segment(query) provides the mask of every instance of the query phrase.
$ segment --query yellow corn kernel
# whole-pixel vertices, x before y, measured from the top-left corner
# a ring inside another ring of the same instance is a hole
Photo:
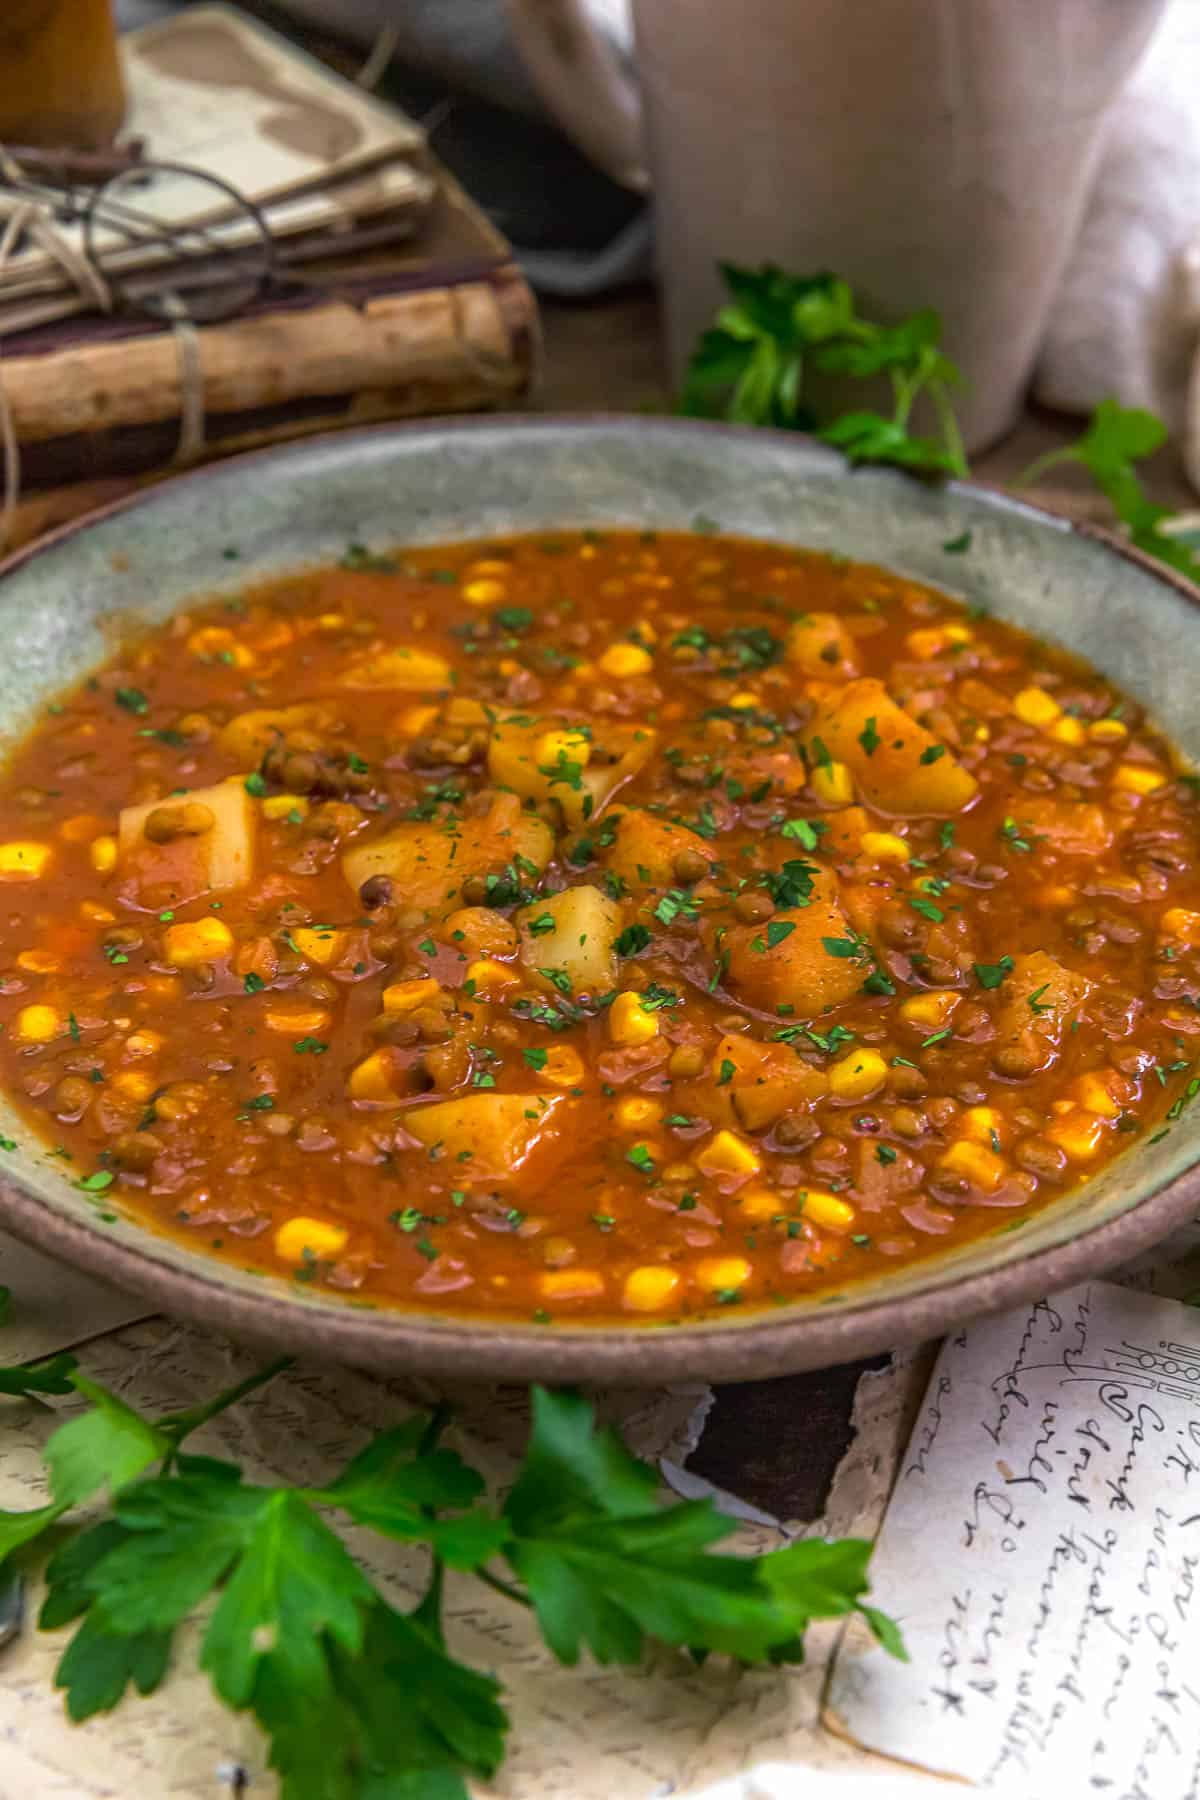
[[[854,797],[853,780],[848,766],[840,762],[832,761],[813,768],[810,777],[810,784],[818,801],[825,806],[838,807],[852,804]]]
[[[571,1267],[555,1270],[546,1270],[539,1278],[539,1286],[543,1298],[558,1301],[601,1297],[605,1290],[605,1281],[601,1272],[593,1269]]]
[[[1165,911],[1160,922],[1160,930],[1163,935],[1179,941],[1188,946],[1200,945],[1200,913],[1181,907],[1173,907]]]
[[[17,966],[26,972],[37,974],[49,974],[57,972],[61,967],[61,959],[53,952],[37,949],[20,952],[16,958]]]
[[[718,1131],[695,1158],[696,1164],[706,1175],[746,1179],[758,1173],[761,1167],[761,1161],[753,1146],[729,1130],[722,1129]]]
[[[1082,721],[1071,715],[1064,714],[1051,727],[1050,735],[1058,742],[1075,747],[1084,743],[1086,739],[1086,731]]]
[[[616,1108],[616,1119],[619,1127],[624,1130],[640,1131],[655,1126],[661,1122],[664,1110],[659,1102],[644,1096],[632,1096],[621,1101]]]
[[[1049,1140],[1060,1147],[1073,1161],[1088,1161],[1099,1152],[1104,1133],[1104,1121],[1094,1114],[1077,1109],[1057,1118],[1044,1133]]]
[[[484,577],[466,582],[462,588],[462,596],[469,603],[476,606],[490,606],[504,599],[508,591],[506,585],[501,581],[491,577]]]
[[[899,1011],[901,1017],[907,1022],[920,1027],[938,1030],[945,1026],[960,1003],[961,995],[951,990],[933,990],[912,996],[901,1004]]]
[[[907,863],[911,854],[910,847],[902,837],[894,833],[869,831],[862,834],[861,845],[864,854],[879,860]]]
[[[349,1235],[346,1228],[328,1221],[297,1215],[278,1228],[275,1234],[274,1244],[277,1255],[284,1260],[297,1265],[308,1260],[328,1260],[337,1256],[345,1246]]]
[[[1127,726],[1120,719],[1110,718],[1102,718],[1091,723],[1088,727],[1088,735],[1095,741],[1113,743],[1124,741],[1129,735]]]
[[[617,679],[647,674],[653,668],[653,658],[642,646],[630,643],[618,643],[610,646],[598,658],[597,666],[604,673]]]
[[[1043,729],[1051,725],[1060,717],[1062,709],[1057,701],[1043,689],[1031,686],[1019,691],[1013,701],[1013,711],[1022,722]]]
[[[946,640],[953,644],[965,644],[974,641],[974,634],[969,627],[958,623],[947,623],[942,627]]]
[[[469,578],[488,576],[506,576],[512,572],[510,563],[499,558],[482,558],[474,561],[470,564],[465,572]]]
[[[675,1297],[682,1284],[682,1277],[676,1269],[661,1265],[647,1265],[632,1270],[625,1280],[622,1291],[622,1304],[626,1310],[638,1312],[653,1312],[661,1310]]]
[[[263,1017],[263,1023],[267,1029],[282,1034],[300,1036],[315,1034],[327,1028],[330,1023],[330,1014],[321,1008],[307,1007],[274,1009],[266,1011]]]
[[[391,1064],[385,1052],[378,1050],[371,1053],[351,1070],[347,1083],[347,1095],[354,1100],[385,1102],[394,1101],[397,1097],[392,1078]]]
[[[991,735],[990,727],[985,724],[981,723],[975,726],[974,733],[975,740],[981,742],[986,742],[990,741]]]
[[[787,1210],[778,1193],[770,1189],[757,1187],[744,1192],[739,1198],[738,1207],[740,1216],[747,1220],[758,1223],[769,1221],[782,1214]]]
[[[157,1078],[150,1074],[135,1070],[121,1070],[112,1077],[112,1086],[119,1092],[135,1100],[144,1102],[149,1099],[158,1084]]]
[[[731,696],[728,702],[729,706],[737,710],[751,710],[758,706],[758,696],[751,691],[739,691]]]
[[[130,1034],[125,1043],[125,1054],[130,1057],[140,1059],[158,1054],[163,1045],[163,1038],[158,1032],[142,1028]]]
[[[15,1035],[24,1041],[42,1043],[49,1042],[61,1035],[64,1029],[63,1017],[55,1007],[44,1004],[31,1004],[21,1009],[15,1020]]]
[[[297,949],[308,961],[326,967],[337,958],[343,947],[345,939],[344,933],[334,930],[323,930],[306,927],[293,929],[291,935]]]
[[[97,924],[110,924],[115,922],[116,916],[111,909],[90,900],[86,900],[80,903],[80,916],[85,922]]]
[[[941,627],[927,627],[913,630],[906,635],[906,645],[911,654],[917,659],[922,662],[934,659],[946,648],[949,641],[947,632]]]
[[[1063,884],[1047,884],[1037,890],[1036,898],[1040,904],[1049,907],[1061,907],[1073,904],[1077,897],[1075,889]]]
[[[110,873],[116,865],[118,854],[117,840],[112,835],[102,835],[94,839],[89,847],[89,857],[93,867],[98,873]]]
[[[863,1100],[878,1091],[886,1079],[887,1065],[882,1055],[871,1048],[850,1052],[833,1065],[829,1071],[830,1092],[838,1099]]]
[[[999,1142],[1004,1121],[1002,1115],[994,1108],[987,1106],[975,1106],[966,1109],[957,1122],[957,1127],[966,1138],[994,1149],[993,1137]]]
[[[659,1019],[657,1013],[644,1008],[640,994],[633,991],[621,991],[616,997],[609,1010],[608,1019],[609,1033],[614,1042],[625,1045],[637,1045],[651,1041],[659,1034]]]
[[[586,1072],[581,1058],[575,1050],[568,1046],[556,1045],[546,1049],[544,1063],[538,1072],[540,1081],[559,1087],[569,1088],[581,1085],[585,1081]]]
[[[848,1231],[856,1219],[856,1210],[851,1204],[835,1195],[821,1190],[809,1190],[801,1195],[801,1210],[805,1218],[821,1228],[838,1232]]]
[[[287,818],[294,813],[301,818],[305,817],[309,809],[308,797],[289,794],[266,796],[261,802],[261,810],[264,818],[271,822]]]
[[[223,922],[214,918],[205,917],[193,922],[183,922],[170,925],[164,935],[165,959],[176,967],[192,967],[204,962],[229,956],[234,946],[233,934]]]
[[[494,958],[484,958],[468,963],[464,978],[465,982],[473,984],[471,988],[472,997],[482,1000],[497,1000],[521,985],[521,977],[517,971]]]
[[[419,736],[430,728],[438,717],[437,705],[414,705],[407,708],[395,720],[395,727],[403,736],[414,737]]]
[[[1006,1161],[987,1146],[963,1137],[948,1147],[938,1165],[945,1170],[964,1177],[975,1186],[986,1192],[993,1192],[999,1186],[1007,1171]]]
[[[1141,796],[1149,795],[1165,785],[1169,777],[1161,770],[1135,764],[1120,764],[1114,775],[1113,784],[1118,790]]]
[[[1097,1070],[1079,1076],[1072,1085],[1072,1090],[1080,1106],[1087,1112],[1108,1120],[1116,1120],[1123,1110],[1119,1101],[1114,1098],[1112,1075]]]
[[[49,845],[33,841],[14,841],[0,844],[0,880],[12,882],[23,882],[36,880],[44,873],[51,859],[52,851]]]
[[[591,755],[591,746],[587,738],[580,732],[566,728],[547,731],[539,736],[535,748],[535,760],[539,770],[554,769],[563,762],[569,762],[586,767]]]
[[[232,631],[225,627],[210,626],[203,627],[192,633],[188,640],[188,649],[203,660],[218,659],[242,669],[252,666],[255,660],[253,653],[239,642]]]
[[[433,977],[426,976],[401,981],[391,984],[382,991],[382,1004],[384,1012],[390,1014],[400,1014],[414,1010],[433,1001],[442,992],[438,983]]]
[[[741,1288],[752,1276],[751,1264],[744,1258],[732,1256],[701,1258],[696,1264],[694,1272],[698,1284],[712,1293],[734,1291]]]

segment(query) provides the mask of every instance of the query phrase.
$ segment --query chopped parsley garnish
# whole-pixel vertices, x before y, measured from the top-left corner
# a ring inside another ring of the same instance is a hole
[[[114,693],[114,699],[120,707],[136,715],[144,715],[149,709],[149,699],[140,689],[132,687],[118,687]]]
[[[763,882],[776,906],[787,909],[806,907],[811,901],[815,878],[819,872],[816,866],[799,859],[786,860],[779,871],[767,871],[763,877]]]
[[[947,753],[943,745],[931,745],[922,752],[919,760],[922,765],[933,765]]]
[[[981,986],[990,990],[998,988],[1014,968],[1014,959],[1009,955],[1002,955],[995,964],[974,963],[974,972]]]
[[[892,1147],[882,1144],[877,1144],[875,1153],[877,1162],[883,1166],[894,1164],[898,1159],[898,1152]]]
[[[797,840],[805,850],[814,851],[818,848],[819,836],[828,830],[828,826],[823,822],[810,822],[804,818],[785,820],[780,829],[782,837]]]
[[[317,1056],[325,1054],[329,1047],[327,1043],[313,1036],[306,1036],[293,1042],[293,1050],[298,1054],[310,1054]]]
[[[858,736],[858,741],[867,755],[872,756],[882,741],[876,729],[876,720],[874,716],[869,716],[866,721],[863,731]]]
[[[945,916],[943,911],[931,901],[925,898],[917,896],[910,896],[909,905],[917,912],[931,921],[937,923],[943,922]]]
[[[653,935],[649,928],[640,924],[632,924],[624,928],[618,935],[613,946],[618,956],[627,957],[638,954],[650,944]]]
[[[1013,851],[1028,853],[1033,851],[1033,843],[1022,835],[1021,829],[1012,817],[1006,817],[999,829],[999,836]]]
[[[540,936],[554,932],[557,928],[554,916],[550,913],[546,912],[527,922],[525,927],[533,936]]]
[[[716,1085],[720,1086],[730,1084],[736,1072],[736,1065],[730,1059],[723,1059],[720,1064]]]
[[[266,985],[262,977],[252,971],[245,975],[243,983],[244,990],[247,994],[252,995],[262,991]]]
[[[655,1165],[653,1157],[648,1147],[644,1144],[634,1144],[626,1153],[625,1160],[640,1171],[647,1174],[653,1171]]]

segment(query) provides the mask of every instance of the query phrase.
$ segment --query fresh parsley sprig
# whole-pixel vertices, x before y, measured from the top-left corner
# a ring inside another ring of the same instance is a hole
[[[89,1404],[52,1434],[45,1447],[50,1499],[32,1511],[0,1514],[0,1559],[43,1538],[75,1508],[107,1491],[110,1511],[60,1542],[47,1564],[41,1627],[76,1626],[55,1674],[73,1720],[115,1708],[130,1689],[151,1693],[168,1673],[176,1632],[196,1609],[210,1602],[198,1657],[222,1702],[253,1714],[266,1735],[283,1800],[467,1800],[466,1777],[492,1775],[503,1759],[509,1723],[497,1682],[449,1654],[440,1625],[444,1570],[465,1570],[533,1613],[553,1655],[570,1665],[587,1651],[600,1663],[637,1663],[650,1642],[767,1664],[800,1658],[809,1621],[858,1613],[892,1655],[905,1654],[896,1626],[866,1602],[869,1543],[805,1541],[754,1559],[714,1553],[736,1527],[707,1501],[660,1505],[656,1474],[633,1457],[579,1396],[533,1388],[531,1434],[517,1479],[501,1505],[487,1499],[483,1477],[441,1442],[449,1413],[419,1416],[375,1437],[329,1485],[317,1488],[249,1483],[238,1465],[185,1451],[191,1433],[288,1366],[281,1361],[190,1411],[149,1421],[62,1357],[0,1372],[0,1393],[75,1392]],[[390,1538],[423,1545],[431,1556],[426,1593],[413,1612],[400,1611],[374,1586],[328,1520],[329,1512]]]
[[[754,270],[723,262],[719,267],[732,297],[699,341],[685,378],[681,410],[694,416],[721,416],[737,422],[811,430],[855,462],[894,463],[917,471],[966,475],[967,463],[949,394],[960,378],[958,370],[940,350],[941,320],[928,309],[888,327],[860,316],[849,283],[829,273],[795,278],[770,265]],[[894,405],[890,416],[865,409],[821,421],[805,381],[811,372],[857,378],[888,377]],[[935,438],[917,436],[909,428],[914,405],[923,392],[933,407],[940,435]]]
[[[852,463],[890,464],[928,475],[968,475],[969,468],[951,397],[962,376],[940,348],[941,324],[938,314],[926,308],[888,327],[860,316],[850,284],[830,273],[794,277],[769,264],[755,270],[721,262],[720,269],[732,297],[698,341],[685,377],[679,409],[686,414],[808,431],[842,451]],[[1172,513],[1149,498],[1135,466],[1167,442],[1167,428],[1155,414],[1107,398],[1099,404],[1080,440],[1040,456],[1016,481],[1025,486],[1053,467],[1071,462],[1086,468],[1135,546],[1200,583],[1200,560],[1196,536],[1172,529]],[[891,379],[892,415],[854,410],[822,417],[807,378],[812,374]],[[910,428],[914,404],[923,393],[933,409],[939,435],[932,438],[915,435]],[[972,535],[968,531],[942,546],[948,552],[966,552]]]
[[[1027,485],[1053,467],[1072,462],[1084,467],[1108,500],[1134,545],[1195,580],[1200,580],[1200,560],[1191,544],[1161,528],[1171,517],[1170,511],[1149,499],[1135,465],[1156,452],[1168,441],[1167,428],[1157,416],[1143,409],[1121,407],[1114,398],[1105,398],[1096,409],[1083,436],[1075,443],[1046,453],[1024,471],[1017,485]]]

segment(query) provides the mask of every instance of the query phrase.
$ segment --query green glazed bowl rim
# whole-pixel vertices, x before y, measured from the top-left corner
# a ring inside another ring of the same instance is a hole
[[[667,1326],[542,1326],[517,1320],[321,1302],[281,1281],[239,1282],[230,1266],[143,1228],[132,1242],[116,1241],[98,1221],[71,1215],[7,1170],[0,1177],[0,1226],[51,1255],[148,1299],[163,1311],[266,1347],[315,1354],[386,1373],[417,1371],[441,1377],[563,1381],[584,1380],[638,1386],[688,1379],[735,1381],[824,1367],[937,1336],[970,1318],[1053,1293],[1135,1257],[1200,1211],[1200,1145],[1191,1163],[1118,1214],[1031,1254],[1020,1255],[1019,1240],[999,1264],[962,1276],[938,1267],[946,1260],[931,1254],[919,1266],[929,1276],[919,1291],[890,1297],[885,1291],[855,1303],[852,1284],[833,1311],[804,1303]],[[0,559],[0,582],[110,519],[163,506],[179,493],[279,462],[366,449],[382,440],[450,439],[459,444],[497,431],[590,439],[634,434],[685,441],[718,434],[729,442],[771,443],[835,470],[842,460],[799,434],[700,421],[592,413],[555,415],[496,414],[362,427],[261,449],[196,468],[97,508]],[[1002,514],[1019,515],[1090,540],[1200,609],[1200,588],[1101,527],[1069,518],[981,483],[955,481],[940,489]],[[472,536],[468,515],[459,537]]]

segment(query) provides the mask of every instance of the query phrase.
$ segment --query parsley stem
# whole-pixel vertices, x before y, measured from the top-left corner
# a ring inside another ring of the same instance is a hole
[[[281,1357],[200,1405],[187,1411],[168,1415],[157,1421],[157,1429],[172,1439],[172,1450],[168,1458],[169,1462],[185,1437],[262,1386],[292,1365],[293,1358]]]
[[[954,410],[951,404],[943,381],[935,378],[928,386],[929,396],[937,414],[944,441],[954,465],[955,473],[961,478],[967,478],[970,472],[965,447]]]
[[[532,1607],[532,1603],[528,1596],[511,1584],[484,1568],[480,1568],[475,1571],[478,1578],[495,1591],[527,1609]]]

